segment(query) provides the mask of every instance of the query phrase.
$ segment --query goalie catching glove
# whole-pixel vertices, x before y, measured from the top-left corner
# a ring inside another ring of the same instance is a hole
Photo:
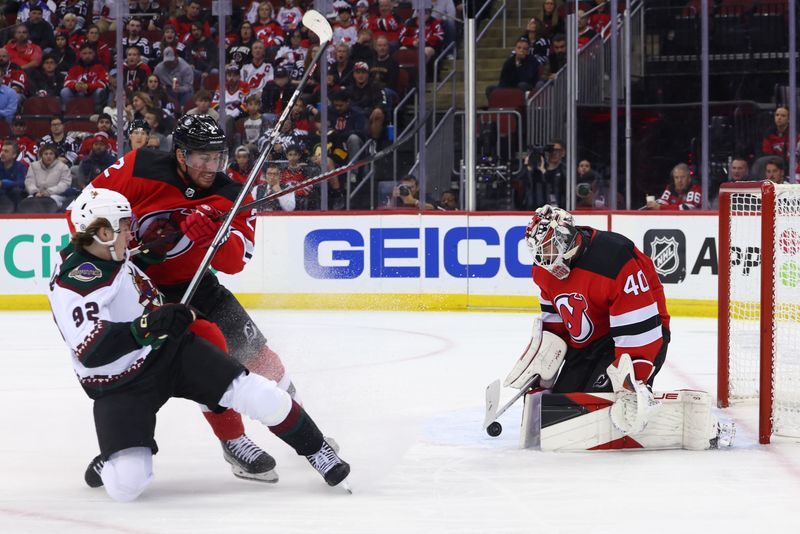
[[[144,314],[138,319],[134,320],[131,324],[131,330],[136,341],[143,346],[151,346],[155,349],[159,348],[166,339],[178,337],[186,332],[190,325],[198,316],[189,305],[170,303]]]
[[[504,381],[504,386],[520,389],[531,383],[536,375],[540,376],[539,387],[550,388],[554,383],[566,353],[567,347],[565,342],[559,337],[551,332],[543,331],[541,317],[536,317],[533,324],[531,340],[525,351]]]
[[[200,205],[179,224],[182,232],[199,247],[208,247],[219,230],[223,223],[224,213],[214,207],[204,204]],[[227,235],[219,242],[224,243],[227,238]]]
[[[655,400],[653,394],[645,383],[635,378],[633,364],[628,354],[623,354],[616,365],[612,363],[607,369],[607,373],[611,381],[615,395],[615,400],[610,411],[611,421],[617,429],[627,435],[641,433],[645,428],[649,420],[661,406],[660,402]]]

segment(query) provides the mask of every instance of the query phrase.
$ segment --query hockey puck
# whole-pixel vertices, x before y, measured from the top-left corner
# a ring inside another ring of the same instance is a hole
[[[486,429],[487,434],[492,437],[498,437],[502,432],[502,426],[499,422],[495,421],[489,425]]]

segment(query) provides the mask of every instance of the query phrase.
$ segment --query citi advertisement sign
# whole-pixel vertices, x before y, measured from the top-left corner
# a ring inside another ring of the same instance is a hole
[[[532,262],[520,261],[520,242],[524,239],[525,226],[514,226],[504,232],[488,226],[461,226],[448,229],[429,227],[370,228],[363,231],[351,228],[319,229],[308,232],[304,239],[304,267],[307,274],[316,279],[352,279],[364,276],[372,278],[419,278],[434,279],[446,276],[454,278],[494,278],[504,273],[514,278],[531,278]],[[480,259],[467,260],[459,252],[467,241],[471,250],[480,249]],[[418,265],[395,265],[404,262]]]

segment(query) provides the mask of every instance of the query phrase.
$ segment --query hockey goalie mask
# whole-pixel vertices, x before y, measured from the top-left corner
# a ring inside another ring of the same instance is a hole
[[[569,276],[571,263],[580,248],[579,234],[572,217],[567,211],[549,205],[545,205],[536,211],[526,230],[525,238],[533,259],[534,264],[546,270],[559,279],[564,279]]]

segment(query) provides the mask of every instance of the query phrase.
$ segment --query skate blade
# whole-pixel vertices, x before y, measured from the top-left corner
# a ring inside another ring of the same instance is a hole
[[[279,477],[275,469],[260,473],[250,473],[233,464],[231,467],[233,475],[240,479],[274,484],[279,481]]]
[[[351,495],[353,494],[352,488],[347,480],[344,480],[336,486],[340,487],[346,492]]]

